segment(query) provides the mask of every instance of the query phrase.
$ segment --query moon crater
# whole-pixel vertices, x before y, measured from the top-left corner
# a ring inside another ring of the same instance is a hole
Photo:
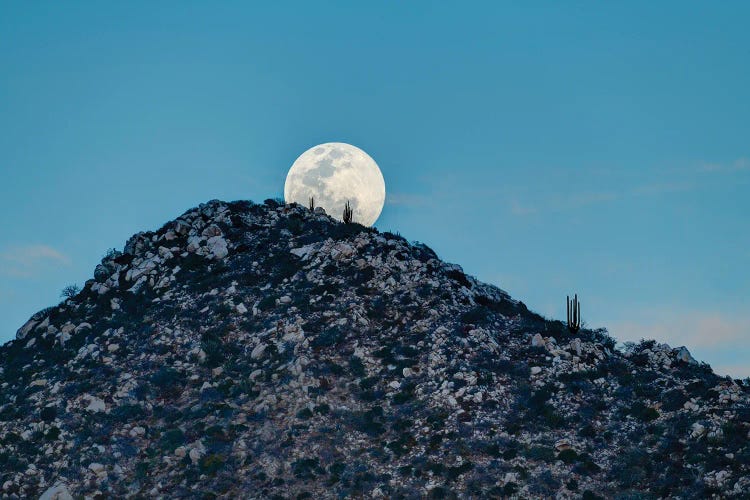
[[[361,149],[349,144],[332,142],[318,145],[309,149],[297,158],[288,172],[284,188],[284,196],[287,203],[295,202],[307,206],[312,196],[316,205],[324,208],[328,214],[341,220],[347,200],[353,210],[354,221],[367,226],[373,225],[381,213],[385,199],[385,184],[381,171],[373,159]]]

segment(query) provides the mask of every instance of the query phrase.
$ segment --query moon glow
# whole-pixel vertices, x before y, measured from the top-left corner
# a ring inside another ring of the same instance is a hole
[[[295,202],[308,207],[310,197],[314,198],[315,206],[323,207],[327,214],[341,220],[347,200],[353,210],[353,221],[369,227],[379,218],[385,200],[385,184],[381,171],[373,159],[362,150],[349,144],[332,142],[318,145],[309,149],[297,158],[288,172],[284,188],[284,196],[286,203]]]

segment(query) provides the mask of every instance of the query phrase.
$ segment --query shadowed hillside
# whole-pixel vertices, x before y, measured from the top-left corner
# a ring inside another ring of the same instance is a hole
[[[563,323],[539,316],[501,290],[465,275],[459,266],[444,263],[426,246],[355,224],[342,224],[318,211],[268,200],[265,204],[208,202],[153,231],[134,235],[120,252],[110,251],[79,294],[35,315],[0,352],[0,496],[11,498],[131,497],[200,498],[310,498],[314,497],[455,498],[553,497],[570,498],[749,497],[750,388],[695,362],[686,350],[646,341],[622,353],[604,331],[581,330],[573,336]]]

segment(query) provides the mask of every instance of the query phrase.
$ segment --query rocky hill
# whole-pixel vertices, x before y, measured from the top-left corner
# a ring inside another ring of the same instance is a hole
[[[696,363],[685,350],[645,341],[622,353],[604,330],[583,330],[572,336],[562,323],[539,316],[501,290],[465,275],[459,266],[444,263],[426,246],[358,225],[338,223],[321,212],[268,200],[264,204],[207,202],[153,232],[135,234],[121,252],[110,251],[78,295],[34,315],[0,351],[0,497],[5,498],[326,498],[337,497],[432,498],[697,498],[750,496],[750,386],[715,375],[707,365]]]

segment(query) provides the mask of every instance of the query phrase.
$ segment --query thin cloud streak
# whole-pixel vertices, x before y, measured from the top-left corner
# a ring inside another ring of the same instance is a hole
[[[750,171],[750,159],[745,157],[741,157],[732,162],[727,164],[713,163],[705,163],[699,166],[697,170],[700,172],[715,173],[730,173],[742,171]]]
[[[23,278],[32,276],[42,268],[51,265],[57,265],[70,266],[72,262],[70,258],[59,251],[50,246],[38,244],[39,245],[29,245],[16,247],[0,253],[0,274]]]
[[[429,204],[429,198],[425,196],[416,194],[406,193],[387,193],[385,204],[392,206],[423,206]]]

